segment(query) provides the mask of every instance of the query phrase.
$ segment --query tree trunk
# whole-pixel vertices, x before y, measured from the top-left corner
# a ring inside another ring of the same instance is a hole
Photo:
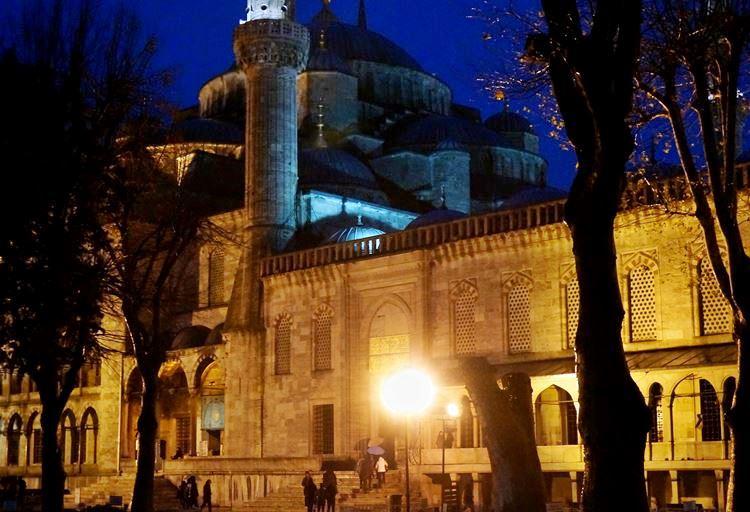
[[[493,369],[485,358],[462,359],[461,370],[468,391],[477,410],[486,442],[492,470],[492,481],[493,509],[497,512],[542,512],[546,510],[544,481],[533,432],[533,420],[531,416],[531,389],[529,377],[518,373],[503,379],[506,389],[500,389]]]
[[[58,404],[44,403],[41,414],[42,440],[42,510],[49,511],[63,510],[65,481],[66,479],[58,437],[58,431],[62,407]]]
[[[580,293],[580,320],[575,342],[580,405],[579,426],[583,440],[585,472],[581,502],[583,512],[636,512],[649,510],[644,477],[644,454],[650,419],[645,401],[627,368],[621,336],[622,321],[624,316],[617,272],[614,227],[617,202],[605,197],[619,191],[616,181],[600,180],[605,169],[579,169],[579,175],[600,176],[597,186],[581,194],[571,194],[567,214],[572,236]],[[624,161],[602,159],[609,164],[624,169]]]
[[[743,512],[750,509],[750,392],[747,381],[750,376],[750,325],[747,314],[750,313],[750,296],[738,296],[739,289],[735,288],[735,297],[741,310],[745,315],[739,321],[735,320],[735,331],[738,347],[738,380],[733,403],[727,418],[730,428],[733,442],[731,454],[731,468],[729,485],[727,495],[727,512]],[[750,277],[746,275],[740,277],[745,280],[746,285],[742,287],[743,293]]]
[[[157,419],[156,411],[158,386],[158,370],[145,366],[138,366],[141,371],[143,380],[142,408],[138,420],[138,435],[139,443],[136,474],[131,510],[135,512],[154,512],[154,481],[156,453]]]

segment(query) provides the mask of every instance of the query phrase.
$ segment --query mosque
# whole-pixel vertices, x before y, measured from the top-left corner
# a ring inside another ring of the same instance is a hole
[[[213,481],[215,502],[233,509],[264,510],[301,509],[299,482],[305,470],[336,467],[342,478],[341,507],[351,510],[385,510],[389,494],[403,494],[405,460],[411,463],[412,503],[435,508],[447,499],[472,502],[476,510],[492,510],[490,467],[477,414],[456,370],[459,357],[485,356],[501,374],[517,370],[531,376],[537,440],[551,511],[575,507],[583,470],[582,449],[577,429],[578,394],[571,345],[578,321],[578,292],[569,233],[561,218],[566,192],[547,185],[548,164],[539,151],[539,135],[528,120],[504,107],[484,120],[476,109],[453,103],[452,90],[395,43],[368,26],[365,0],[354,23],[339,19],[327,0],[308,24],[296,21],[294,0],[249,0],[246,16],[234,32],[235,65],[207,81],[198,92],[198,106],[183,113],[167,140],[154,146],[165,171],[180,180],[192,174],[217,201],[211,222],[232,236],[208,242],[191,253],[171,331],[171,351],[161,372],[158,479],[167,484],[190,474]],[[736,383],[736,348],[732,342],[730,313],[708,263],[698,222],[688,216],[671,215],[653,204],[652,190],[635,181],[628,186],[617,223],[618,262],[626,316],[622,333],[629,366],[651,409],[653,422],[645,455],[648,492],[658,506],[693,501],[718,512],[724,509],[731,440],[721,412]],[[72,503],[129,499],[138,447],[137,425],[142,383],[133,358],[124,351],[84,368],[59,431]],[[38,395],[24,376],[5,375],[0,392],[0,475],[21,475],[38,486],[41,457]],[[394,417],[381,405],[378,390],[383,377],[410,364],[431,373],[439,389],[433,408],[410,420]],[[371,495],[349,493],[344,482],[363,446],[381,445],[393,465],[389,488]],[[675,176],[657,181],[666,196],[682,202],[686,186]],[[741,164],[739,179],[748,186],[750,166]],[[452,481],[445,497],[441,488],[442,474]],[[179,449],[186,457],[172,460]]]

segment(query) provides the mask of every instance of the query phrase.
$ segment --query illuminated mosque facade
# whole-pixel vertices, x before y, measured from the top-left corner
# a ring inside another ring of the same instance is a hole
[[[172,349],[161,373],[158,437],[161,441],[157,493],[189,473],[214,482],[214,502],[234,509],[277,510],[290,503],[301,510],[299,482],[304,471],[330,465],[340,470],[342,508],[352,510],[385,510],[388,494],[402,493],[404,458],[412,464],[412,503],[433,507],[441,504],[441,474],[449,474],[454,493],[480,510],[491,510],[490,466],[479,421],[457,371],[459,357],[486,356],[498,373],[525,372],[531,377],[537,441],[550,503],[561,510],[576,502],[583,469],[582,448],[577,429],[578,393],[571,347],[578,320],[578,289],[568,230],[561,218],[566,192],[547,185],[547,162],[539,153],[539,135],[529,121],[505,107],[484,121],[477,110],[454,103],[451,90],[395,43],[369,28],[364,0],[355,24],[340,20],[327,1],[307,25],[296,21],[294,0],[249,0],[247,16],[234,32],[235,65],[202,85],[198,106],[183,114],[169,142],[158,146],[165,170],[180,179],[192,172],[216,198],[217,212],[210,220],[234,237],[195,248],[184,285],[185,306],[172,327]],[[623,337],[629,366],[650,407],[653,421],[645,455],[648,492],[658,505],[694,500],[712,510],[723,511],[731,441],[723,419],[724,398],[732,392],[736,376],[736,349],[732,341],[730,312],[716,285],[696,220],[648,206],[650,191],[633,182],[627,189],[616,231],[625,315]],[[72,502],[105,502],[113,495],[130,496],[138,447],[136,428],[142,384],[132,356],[122,353],[85,368],[63,419],[60,433]],[[34,488],[40,474],[39,398],[26,378],[5,375],[0,396],[0,474],[24,475]],[[378,391],[382,377],[409,364],[431,372],[439,388],[434,408],[409,422],[410,446],[404,446],[404,418],[393,418],[380,403]],[[351,493],[353,462],[368,443],[382,445],[395,468],[389,488],[366,496]],[[672,177],[662,184],[676,196],[685,187]],[[458,405],[458,418],[445,418],[447,404]],[[746,186],[750,168],[739,166]],[[185,459],[172,460],[179,447]]]

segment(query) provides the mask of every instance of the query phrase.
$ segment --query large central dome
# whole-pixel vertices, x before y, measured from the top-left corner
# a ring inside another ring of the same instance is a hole
[[[348,24],[340,21],[325,3],[323,8],[312,20],[307,26],[313,35],[314,41],[321,30],[325,32],[325,42],[327,49],[338,55],[345,60],[357,60],[378,63],[406,68],[418,71],[423,71],[418,62],[399,46],[385,37],[375,32],[368,30],[365,26]]]

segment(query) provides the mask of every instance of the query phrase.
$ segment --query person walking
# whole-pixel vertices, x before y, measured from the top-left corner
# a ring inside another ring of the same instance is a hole
[[[203,487],[203,500],[200,509],[202,511],[204,507],[208,507],[208,512],[212,512],[212,500],[211,479],[207,479]]]
[[[338,494],[337,485],[337,478],[333,470],[329,468],[324,474],[323,479],[323,483],[326,505],[326,512],[335,512],[335,505],[336,495]]]
[[[307,512],[312,512],[315,505],[316,497],[317,487],[312,476],[310,471],[306,471],[302,483],[303,490],[305,503],[305,507],[307,508]]]
[[[357,462],[356,469],[359,479],[360,490],[365,493],[368,492],[372,471],[371,465],[363,455]]]
[[[178,498],[180,505],[180,509],[183,510],[187,508],[187,498],[188,488],[187,477],[183,477],[178,489]]]
[[[380,456],[376,462],[375,467],[377,474],[377,479],[379,488],[382,488],[385,484],[385,475],[388,468],[388,464],[386,460],[381,456]]]
[[[195,476],[190,476],[188,483],[188,508],[198,508],[198,489],[197,482]]]
[[[316,492],[315,498],[316,508],[316,512],[325,512],[326,494],[326,490],[322,482]]]

